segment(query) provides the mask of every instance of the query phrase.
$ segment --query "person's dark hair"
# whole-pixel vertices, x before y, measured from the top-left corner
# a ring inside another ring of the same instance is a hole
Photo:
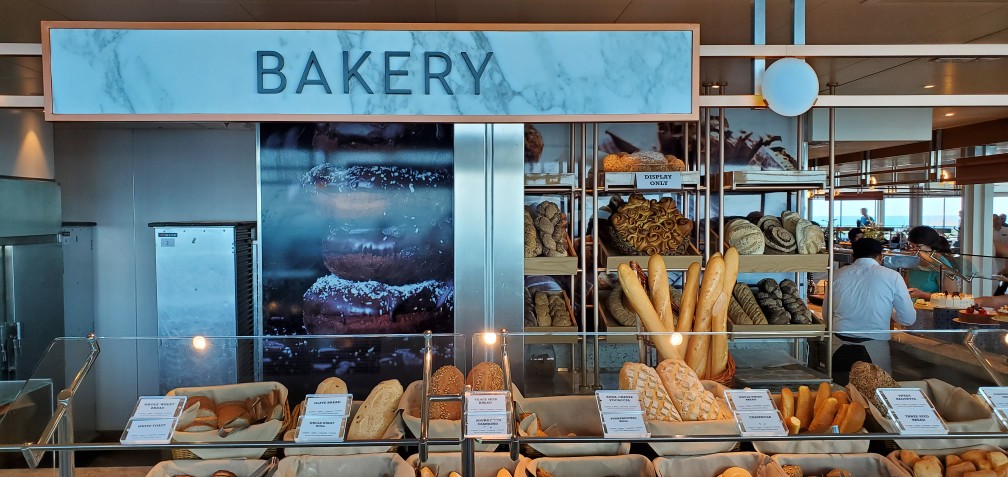
[[[919,245],[925,245],[936,251],[943,253],[951,253],[951,248],[949,242],[933,228],[926,226],[918,226],[911,229],[908,233],[908,242]]]
[[[852,255],[855,260],[862,258],[875,258],[883,253],[883,244],[877,240],[869,238],[860,238],[852,244]]]
[[[852,243],[852,244],[857,240],[855,240],[857,236],[858,235],[863,233],[862,229],[858,228],[852,228],[848,233],[848,241]]]

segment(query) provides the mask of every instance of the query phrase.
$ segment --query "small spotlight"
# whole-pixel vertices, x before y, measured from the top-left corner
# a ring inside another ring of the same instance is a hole
[[[944,113],[945,118],[946,117],[951,117],[955,115],[955,113],[954,112]]]
[[[192,345],[195,349],[200,350],[204,350],[207,346],[207,342],[204,336],[195,336],[192,340]]]
[[[712,89],[720,89],[720,84],[713,84],[712,87]]]
[[[922,88],[926,89],[930,89],[935,88],[935,85],[933,84],[927,84],[922,86],[924,87]]]
[[[680,333],[673,333],[670,338],[670,341],[673,346],[678,346],[682,344],[683,340],[683,335]],[[1005,338],[1008,339],[1008,337]]]
[[[1008,343],[1008,334],[1006,334],[1004,338],[1004,342],[1005,341],[1007,345]]]
[[[486,332],[484,333],[483,334],[483,340],[486,345],[494,345],[497,341],[497,334],[495,333],[490,332]]]

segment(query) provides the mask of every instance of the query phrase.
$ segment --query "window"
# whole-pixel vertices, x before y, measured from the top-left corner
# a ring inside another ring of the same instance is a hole
[[[826,200],[822,198],[816,198],[811,201],[811,216],[813,221],[819,224],[823,227],[828,227],[828,204]]]
[[[910,225],[910,198],[889,197],[884,199],[884,215],[880,223],[886,227],[891,227],[895,228],[906,227]]]
[[[962,206],[962,201],[960,197],[925,197],[922,201],[922,224],[939,229],[946,229],[951,230],[959,227],[960,219],[960,213]]]
[[[853,227],[857,226],[857,221],[861,216],[861,208],[866,208],[869,216],[877,220],[878,201],[870,200],[839,200],[834,202],[834,227]],[[812,201],[812,220],[818,223],[824,227],[828,225],[828,204],[826,199],[818,198]]]

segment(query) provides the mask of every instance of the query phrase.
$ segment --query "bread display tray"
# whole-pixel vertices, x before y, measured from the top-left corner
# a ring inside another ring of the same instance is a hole
[[[413,436],[419,438],[421,434],[421,419],[410,414],[411,409],[419,409],[422,398],[422,381],[417,380],[411,383],[405,390],[399,405],[400,413],[402,420]],[[459,439],[461,435],[461,420],[430,419],[428,430],[428,438],[435,439],[446,438]],[[430,452],[459,452],[462,445],[458,445],[430,445]],[[498,444],[478,444],[474,445],[476,451],[493,451]]]
[[[534,413],[536,416],[524,416],[519,425],[519,435],[523,437],[532,437],[539,428],[535,418],[549,437],[564,437],[571,433],[577,436],[585,436],[602,437],[603,431],[595,396],[591,395],[556,396],[550,397],[526,398],[515,395],[518,414]],[[525,455],[531,456],[564,457],[571,456],[601,456],[625,454],[629,451],[629,444],[616,441],[599,443],[528,443],[523,446]]]
[[[286,456],[311,455],[320,455],[327,456],[361,454],[390,452],[395,450],[395,446],[354,446],[307,447],[294,447],[286,448],[284,452]],[[405,435],[404,427],[400,410],[380,439],[402,439]],[[350,414],[347,418],[347,431],[350,424],[363,402],[354,400],[352,404]],[[294,441],[298,429],[294,428],[284,432],[283,441]],[[303,406],[300,405],[296,407],[294,418],[295,424],[303,411]]]
[[[631,454],[629,455],[555,458],[545,457],[529,461],[518,470],[523,477],[537,477],[537,469],[547,472],[553,477],[607,477],[611,476],[630,477],[656,477],[655,469],[651,461],[639,455]]]
[[[176,460],[159,462],[147,473],[145,477],[174,477],[178,475],[188,475],[195,476],[210,475],[219,470],[225,470],[233,473],[238,477],[248,477],[269,463],[265,460],[253,459],[213,459],[209,460]]]
[[[316,477],[339,476],[377,476],[400,477],[414,477],[413,469],[397,454],[391,453],[381,453],[379,454],[365,454],[342,456],[302,456],[286,457],[280,461],[274,477]]]
[[[705,475],[716,476],[731,467],[739,467],[747,470],[754,477],[788,477],[777,463],[768,456],[757,452],[732,452],[698,456],[662,457],[655,459],[653,463],[656,473],[660,477],[676,477],[686,475],[707,476]]]
[[[845,469],[855,476],[890,477],[911,477],[902,467],[896,465],[880,455],[871,453],[857,454],[832,454],[778,454],[771,458],[781,466],[792,465],[800,466],[805,475],[823,475],[835,468]]]
[[[474,457],[475,467],[474,477],[496,477],[499,470],[505,469],[514,476],[519,466],[524,466],[528,459],[520,455],[518,461],[512,461],[508,452],[476,452]],[[461,474],[462,458],[461,453],[430,453],[427,461],[424,465],[438,477],[447,477],[453,471]],[[415,454],[408,457],[405,461],[419,474],[421,468],[419,455]]]

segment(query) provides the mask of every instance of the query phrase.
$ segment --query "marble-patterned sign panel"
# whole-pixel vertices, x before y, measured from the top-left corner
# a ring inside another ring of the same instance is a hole
[[[73,115],[203,115],[217,119],[280,115],[349,116],[516,118],[535,116],[600,116],[641,115],[684,119],[696,116],[695,30],[686,27],[678,30],[554,31],[453,31],[221,29],[101,29],[52,26],[47,37],[51,77],[51,120]]]

